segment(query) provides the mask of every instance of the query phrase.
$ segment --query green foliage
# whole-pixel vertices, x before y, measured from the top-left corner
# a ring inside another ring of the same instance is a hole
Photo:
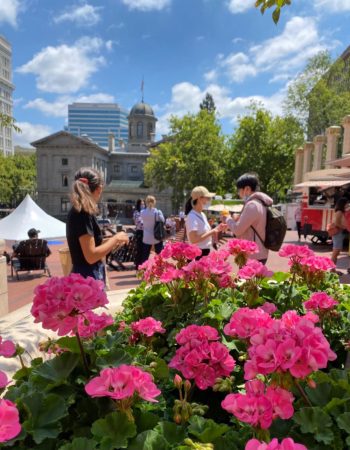
[[[201,110],[205,110],[210,113],[215,113],[216,109],[215,103],[213,98],[211,94],[207,92],[205,97],[199,106]]]
[[[283,7],[291,5],[291,0],[256,0],[255,5],[258,9],[259,7],[261,12],[263,15],[265,11],[270,8],[275,8],[272,13],[273,22],[274,21],[276,25],[279,21],[281,9],[283,8]]]
[[[136,434],[136,428],[135,424],[131,422],[125,413],[119,412],[112,412],[103,418],[98,420],[92,424],[92,433],[100,444],[100,450],[110,450],[122,448],[128,448],[128,439],[134,437]]]
[[[10,206],[14,206],[21,202],[27,193],[32,195],[36,190],[36,156],[34,155],[26,156],[28,155],[22,155],[6,156],[0,155],[0,203],[9,205]]]
[[[283,198],[285,191],[292,183],[292,178],[294,170],[294,159],[295,149],[302,143],[304,138],[301,127],[293,117],[272,116],[269,112],[258,105],[251,105],[250,114],[239,119],[237,128],[234,135],[229,140],[229,151],[226,166],[226,180],[233,182],[241,175],[246,172],[256,172],[259,176],[263,190],[276,198]]]
[[[224,170],[226,153],[224,138],[221,134],[221,128],[216,119],[215,115],[204,109],[197,114],[188,114],[180,119],[173,116],[170,120],[170,139],[153,150],[144,167],[146,182],[160,190],[170,187],[174,188],[172,200],[175,211],[184,202],[184,193],[190,192],[195,185],[204,185],[210,190],[220,191],[224,185]]]
[[[21,131],[20,129],[16,124],[16,120],[12,117],[4,113],[0,113],[0,126],[4,127],[8,127],[12,128],[18,133],[22,132]]]

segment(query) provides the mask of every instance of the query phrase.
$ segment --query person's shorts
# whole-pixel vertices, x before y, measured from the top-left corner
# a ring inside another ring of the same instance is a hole
[[[343,248],[344,238],[345,236],[342,229],[342,231],[339,232],[332,237],[333,246],[333,250],[342,250]]]

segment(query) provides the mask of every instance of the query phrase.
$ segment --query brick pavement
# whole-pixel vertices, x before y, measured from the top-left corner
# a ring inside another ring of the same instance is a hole
[[[34,287],[46,281],[46,275],[42,275],[39,271],[28,274],[24,272],[20,272],[20,280],[18,281],[10,276],[10,267],[8,267],[8,278],[9,308],[10,312],[15,310],[32,301]],[[136,287],[139,283],[134,270],[120,271],[107,270],[111,290],[130,289]],[[52,276],[62,276],[63,274],[59,259],[58,249],[67,246],[64,240],[62,245],[49,245],[52,253],[47,260]],[[280,258],[276,252],[270,252],[267,266],[274,271],[283,271],[288,270],[288,262],[286,258]],[[350,275],[346,274],[346,270],[350,265],[350,258],[345,252],[340,255],[338,262],[338,269],[344,273],[341,277],[342,283],[350,283]],[[331,252],[331,245],[312,245],[308,239],[306,242],[318,255],[330,256]],[[288,231],[285,240],[286,243],[297,243],[297,236],[295,231]],[[11,243],[9,243],[9,249],[11,249]],[[303,240],[300,244],[304,244]]]

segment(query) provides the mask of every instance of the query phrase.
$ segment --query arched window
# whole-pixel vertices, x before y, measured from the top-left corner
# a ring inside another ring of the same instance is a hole
[[[153,131],[153,127],[152,123],[148,123],[147,128],[147,135],[150,140],[151,136],[151,135]]]
[[[62,185],[63,187],[67,187],[68,185],[68,179],[67,175],[62,175]]]
[[[143,124],[142,122],[138,122],[137,125],[137,136],[138,138],[142,138],[143,136]]]
[[[130,138],[134,137],[132,135],[132,125],[130,122],[129,127],[129,138]]]

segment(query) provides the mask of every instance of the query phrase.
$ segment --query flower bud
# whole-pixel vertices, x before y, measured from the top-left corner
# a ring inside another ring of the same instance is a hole
[[[185,380],[184,385],[185,392],[188,393],[190,391],[191,387],[191,382],[189,380]]]
[[[308,385],[311,389],[315,389],[317,387],[316,382],[312,379],[308,378],[310,379],[307,379],[307,383]]]
[[[175,414],[173,417],[174,422],[179,425],[181,424],[182,418],[180,414]]]
[[[177,389],[181,389],[182,385],[182,378],[177,374],[176,374],[173,381],[175,386]]]

